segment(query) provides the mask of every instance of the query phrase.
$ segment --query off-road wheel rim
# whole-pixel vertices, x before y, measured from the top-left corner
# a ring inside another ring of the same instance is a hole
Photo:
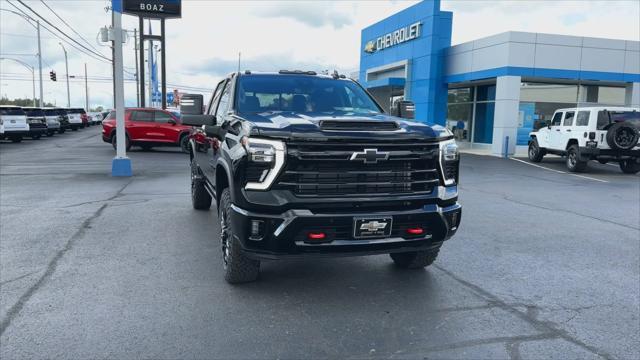
[[[574,168],[576,166],[577,162],[577,154],[574,150],[570,150],[568,156],[568,161],[570,168]]]
[[[532,143],[529,147],[529,158],[532,159],[536,158],[536,157],[538,153],[538,148],[535,143]]]
[[[231,236],[229,227],[228,226],[227,216],[226,209],[222,208],[220,216],[220,229],[221,233],[220,234],[221,244],[223,259],[223,264],[225,269],[227,268],[229,263],[230,257],[229,237]]]
[[[623,149],[629,148],[632,146],[632,142],[635,138],[635,134],[633,130],[627,127],[621,127],[616,133],[614,137],[615,143],[621,148],[625,148]]]
[[[195,197],[196,181],[198,174],[192,162],[191,169],[191,193],[192,201],[195,201]]]

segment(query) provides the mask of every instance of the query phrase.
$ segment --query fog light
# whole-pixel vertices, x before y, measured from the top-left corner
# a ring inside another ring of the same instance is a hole
[[[416,228],[409,228],[405,231],[409,234],[412,235],[420,235],[424,233],[424,231],[423,229],[419,227],[414,227]]]
[[[251,234],[250,239],[253,240],[261,240],[263,236],[264,230],[264,222],[260,220],[251,220]]]
[[[323,240],[326,238],[326,234],[323,232],[312,232],[308,233],[308,239],[311,240]]]

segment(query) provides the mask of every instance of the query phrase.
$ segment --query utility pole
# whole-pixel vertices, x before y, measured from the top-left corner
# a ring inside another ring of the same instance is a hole
[[[85,102],[86,106],[85,108],[88,113],[90,111],[89,104],[88,82],[87,77],[87,63],[84,64],[85,76]]]
[[[116,70],[115,59],[115,45],[112,45],[111,49],[112,55],[112,68],[113,90],[113,109],[115,109],[116,105],[116,85],[115,74]],[[115,25],[115,11],[112,5],[112,31]]]
[[[134,28],[134,50],[136,69],[135,73],[136,87],[137,103],[137,107],[140,107],[140,93],[139,78],[139,74],[138,53],[138,42],[137,29]]]
[[[40,94],[39,102],[39,106],[42,107],[44,106],[43,95],[43,87],[42,66],[42,61],[41,44],[40,29],[40,25],[39,21],[40,20],[36,21],[37,27],[38,50],[39,74],[39,90]]]
[[[68,61],[67,52],[64,46],[60,41],[59,43],[60,45],[63,49],[65,56],[66,75],[67,89],[67,107],[70,108],[70,93],[69,82],[69,78]]]

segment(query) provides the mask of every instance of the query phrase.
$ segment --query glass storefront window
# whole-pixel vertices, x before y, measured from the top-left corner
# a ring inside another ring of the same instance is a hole
[[[570,103],[576,103],[578,98],[578,86],[569,84],[558,84],[536,83],[528,83],[526,82],[521,84],[520,95],[520,102],[547,102]]]
[[[494,85],[488,85],[478,86],[477,89],[477,101],[495,101],[496,87],[495,83]]]
[[[468,87],[464,88],[448,89],[448,95],[447,118],[447,128],[452,131],[456,139],[460,141],[471,141],[471,125],[473,113],[473,88]]]
[[[603,105],[617,105],[621,106],[625,105],[625,88],[621,87],[600,86],[594,85],[581,85],[579,91],[579,103],[585,103]]]
[[[448,89],[448,103],[451,104],[456,103],[473,102],[473,88],[458,88],[456,89]]]
[[[473,141],[476,143],[483,143],[490,144],[492,143],[494,118],[495,106],[495,102],[476,103],[476,112]],[[480,91],[478,91],[478,95],[480,95]]]
[[[470,141],[471,131],[470,133],[473,108],[473,103],[463,103],[461,104],[450,104],[447,108],[447,126],[453,133],[456,139],[462,141]]]

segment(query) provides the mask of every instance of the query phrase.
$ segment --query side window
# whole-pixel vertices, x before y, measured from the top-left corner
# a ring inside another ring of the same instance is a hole
[[[579,111],[577,117],[576,122],[576,126],[588,126],[589,123],[590,111]]]
[[[555,114],[552,120],[551,126],[558,126],[560,125],[563,113],[561,112],[559,112]]]
[[[604,110],[598,112],[597,125],[597,129],[599,130],[603,130],[610,123],[610,119],[609,112]]]
[[[157,123],[167,123],[170,121],[168,120],[173,120],[173,119],[170,115],[165,113],[161,111],[155,111],[155,116],[154,121]]]
[[[216,110],[215,104],[216,104],[221,92],[222,92],[226,80],[222,80],[224,81],[219,82],[211,98],[208,109],[207,114],[212,115],[216,114],[215,113],[215,108]]]
[[[230,87],[231,89],[230,83],[227,83],[219,101],[216,112],[216,118],[219,119],[223,118],[224,114],[228,111],[231,92],[230,91]]]
[[[153,113],[149,111],[134,111],[131,115],[131,121],[148,122],[152,122],[153,120]]]
[[[563,126],[572,126],[575,113],[576,112],[567,112],[564,119]]]

